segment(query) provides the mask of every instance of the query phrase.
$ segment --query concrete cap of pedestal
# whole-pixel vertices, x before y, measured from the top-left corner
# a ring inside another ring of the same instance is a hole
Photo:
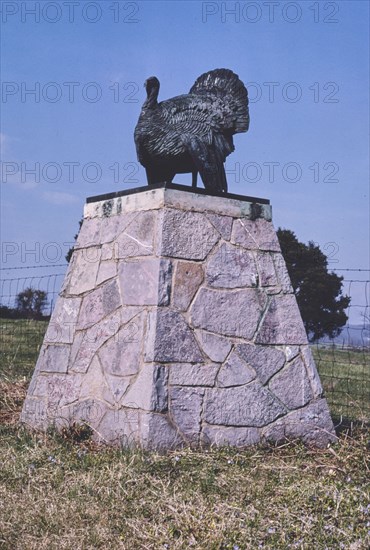
[[[161,208],[166,206],[201,212],[209,211],[235,217],[242,217],[248,219],[262,218],[271,221],[272,215],[270,201],[266,199],[227,193],[212,192],[204,189],[194,188],[182,185],[162,183],[151,186],[147,186],[95,196],[87,198],[84,211],[84,218],[109,217],[124,212],[128,212]]]

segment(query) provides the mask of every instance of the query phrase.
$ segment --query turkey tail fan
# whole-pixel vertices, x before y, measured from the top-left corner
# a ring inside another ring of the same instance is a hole
[[[246,88],[237,75],[228,69],[216,69],[200,75],[190,90],[191,94],[207,95],[211,94],[225,100],[230,104],[235,114],[235,120],[234,133],[246,132],[249,127],[248,92]]]

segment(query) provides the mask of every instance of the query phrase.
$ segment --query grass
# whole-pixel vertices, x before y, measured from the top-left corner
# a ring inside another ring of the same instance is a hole
[[[342,416],[352,420],[370,421],[370,373],[369,352],[363,349],[355,350],[343,350],[336,348],[327,348],[313,347],[313,353],[320,376],[331,411],[332,415],[338,418]]]
[[[2,502],[0,545],[10,549],[112,548],[231,549],[341,548],[366,549],[370,543],[370,518],[369,491],[366,485],[369,469],[365,461],[367,440],[360,429],[354,437],[343,436],[336,448],[324,451],[310,450],[293,443],[277,448],[254,448],[242,452],[229,449],[198,452],[188,450],[162,455],[94,448],[90,443],[76,443],[55,434],[33,435],[19,428],[3,426],[1,433],[3,441],[1,456],[0,491]]]
[[[0,319],[0,342],[1,346],[0,355],[0,377],[12,381],[17,381],[20,379],[30,379],[34,368],[48,323],[47,321]]]
[[[1,452],[0,497],[3,503],[0,524],[0,547],[12,549],[114,548],[135,549],[253,549],[324,548],[366,549],[370,543],[369,469],[366,459],[367,440],[365,430],[358,428],[352,437],[342,434],[339,445],[322,451],[306,448],[297,442],[278,447],[257,447],[243,451],[229,449],[194,451],[188,449],[163,455],[95,447],[89,440],[79,442],[70,434],[32,434],[13,424],[2,424],[0,433],[2,440]]]
[[[369,435],[365,424],[358,424],[351,432],[342,431],[338,444],[324,450],[310,449],[295,441],[281,446],[252,447],[246,450],[228,449],[181,450],[163,455],[99,447],[90,440],[88,430],[76,426],[60,434],[52,432],[44,434],[27,431],[17,423],[29,378],[34,366],[45,325],[28,321],[7,323],[7,328],[1,336],[4,346],[0,371],[2,378],[0,385],[0,465],[0,548],[15,550],[122,548],[126,550],[161,549],[253,550],[258,549],[335,549],[363,550],[370,546],[370,498],[368,453],[370,446]],[[330,356],[322,351],[319,368],[330,368]],[[15,323],[18,344],[15,351],[10,326]],[[343,359],[343,372],[349,372]],[[350,365],[355,364],[355,357],[350,357]],[[362,376],[360,368],[352,371]]]

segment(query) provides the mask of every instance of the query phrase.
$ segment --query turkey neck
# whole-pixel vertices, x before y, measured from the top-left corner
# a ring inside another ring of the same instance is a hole
[[[146,100],[143,105],[143,108],[146,109],[148,108],[151,109],[155,108],[158,104],[158,95],[159,89],[157,88],[152,88],[149,92]]]

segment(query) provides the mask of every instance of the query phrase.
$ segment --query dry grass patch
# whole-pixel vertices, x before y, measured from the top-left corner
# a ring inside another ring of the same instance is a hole
[[[0,380],[0,425],[5,424],[15,425],[19,420],[20,411],[27,392],[28,383],[26,381],[8,382]]]

